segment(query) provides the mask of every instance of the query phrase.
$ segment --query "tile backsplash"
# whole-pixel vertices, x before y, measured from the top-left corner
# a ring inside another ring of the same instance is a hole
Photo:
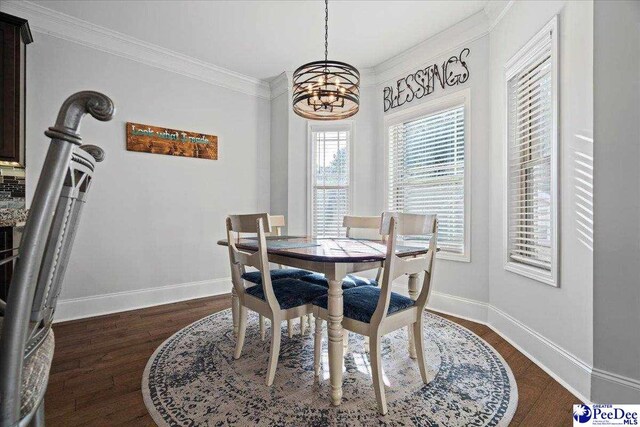
[[[0,208],[25,208],[25,176],[24,169],[18,168],[0,168]]]

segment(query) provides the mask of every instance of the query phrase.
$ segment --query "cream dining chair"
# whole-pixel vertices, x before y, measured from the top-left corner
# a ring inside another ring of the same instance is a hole
[[[381,221],[381,216],[359,216],[347,215],[343,217],[343,227],[346,228],[346,238],[373,238],[380,237]],[[342,286],[343,290],[361,286],[377,286],[383,269],[379,267],[375,280],[354,275],[348,275],[343,281]],[[300,278],[303,280],[326,287],[328,289],[329,285],[328,281],[324,275],[320,273],[313,273]],[[348,350],[349,335],[345,330],[344,337],[344,350]],[[365,346],[368,346],[368,337],[365,340]],[[383,240],[387,236],[382,236]]]
[[[265,225],[265,236],[280,236],[286,224],[284,215],[268,215],[269,223]],[[273,279],[286,278],[298,278],[312,273],[304,270],[289,268],[285,268],[281,265],[278,265],[278,270],[272,270],[271,272]],[[234,335],[237,336],[238,328],[238,300],[236,295],[234,286],[232,284],[232,314]],[[242,279],[258,285],[262,283],[260,271],[243,272]],[[266,337],[266,333],[264,317],[259,315],[259,326],[262,340],[264,341]],[[292,320],[287,320],[289,337],[293,337],[293,331]],[[301,332],[304,333],[303,319],[301,319]],[[255,235],[255,232],[245,234]],[[237,237],[240,238],[240,233],[237,233]]]
[[[433,276],[437,239],[438,222],[435,215],[403,215],[402,220],[398,222],[398,215],[388,214],[383,217],[381,230],[388,234],[386,259],[380,287],[365,286],[348,289],[343,292],[344,316],[342,323],[343,328],[370,338],[370,358],[373,383],[379,411],[383,415],[387,413],[387,407],[382,373],[381,356],[381,340],[382,336],[405,326],[412,326],[419,368],[424,384],[428,381],[424,356],[423,313],[431,291],[431,280]],[[312,302],[316,319],[314,350],[314,366],[315,376],[319,378],[322,343],[322,320],[328,320],[328,295],[323,295]],[[396,256],[396,243],[398,234],[405,236],[424,236],[431,235],[428,252],[424,255],[406,258]],[[392,281],[405,274],[416,275],[423,272],[424,276],[422,288],[416,301],[391,291]]]
[[[270,232],[265,233],[266,236],[282,236],[282,230],[286,225],[286,220],[284,215],[269,215]],[[298,278],[304,274],[310,274],[312,273],[296,269],[284,269],[282,265],[278,263],[278,268],[282,270],[277,273],[279,278],[289,277]],[[243,274],[243,279],[255,284],[261,284],[261,279],[260,272],[256,271]],[[266,340],[266,331],[264,318],[261,314],[259,317],[259,326],[262,340]],[[301,334],[305,334],[308,316],[300,317],[300,328]],[[289,339],[293,337],[294,333],[292,320],[287,320],[287,326]],[[234,324],[234,330],[237,330],[237,321]],[[309,327],[311,327],[310,318],[309,319]]]
[[[269,224],[268,214],[230,215],[226,221],[227,235],[232,272],[232,280],[238,302],[238,332],[234,356],[235,360],[240,357],[245,338],[248,308],[271,320],[271,347],[266,382],[269,387],[273,383],[280,350],[281,330],[279,326],[283,320],[288,320],[307,315],[312,311],[311,301],[327,292],[326,288],[290,277],[281,278],[276,280],[274,273],[282,270],[270,270],[267,252],[267,246],[265,224]],[[257,251],[252,253],[238,249],[235,244],[236,233],[257,233]],[[246,266],[255,268],[260,272],[261,283],[245,288],[245,282],[242,278]]]

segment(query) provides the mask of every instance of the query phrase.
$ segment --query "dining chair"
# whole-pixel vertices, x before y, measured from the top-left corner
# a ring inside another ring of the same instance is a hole
[[[371,238],[380,236],[381,220],[381,216],[361,216],[345,215],[343,218],[343,227],[346,228],[346,238],[360,238],[364,237]],[[382,267],[379,267],[375,280],[355,275],[348,275],[343,279],[342,286],[343,290],[349,289],[361,286],[377,286],[380,278]],[[329,284],[324,274],[320,273],[313,273],[300,278],[303,280],[326,287],[328,290]],[[348,351],[349,334],[345,331],[344,336],[344,352]],[[368,342],[365,338],[365,348],[368,348]],[[373,229],[376,233],[370,233]]]
[[[284,215],[268,215],[269,222],[265,225],[265,235],[270,236],[280,236],[286,224]],[[286,278],[299,278],[313,273],[304,270],[289,268],[283,268],[282,265],[278,265],[278,270],[271,270],[273,279]],[[231,294],[232,292],[232,318],[234,335],[237,336],[238,328],[238,300],[235,292],[235,288],[232,284]],[[262,283],[261,272],[257,271],[248,272],[244,271],[242,275],[242,279],[254,284],[258,285]],[[261,338],[264,342],[266,336],[264,317],[259,315],[259,325]],[[287,320],[289,338],[293,337],[293,329],[292,320]],[[304,333],[303,328],[303,319],[301,319],[301,332]],[[248,233],[241,233],[255,235],[255,231]],[[237,238],[241,237],[240,233],[237,233]]]
[[[84,145],[78,131],[83,116],[88,113],[98,120],[109,121],[115,112],[113,102],[106,96],[96,92],[84,91],[72,95],[63,103],[54,126],[50,127],[45,133],[51,140],[33,198],[17,255],[1,262],[16,261],[6,302],[0,299],[0,426],[44,426],[44,401],[55,344],[54,334],[51,327],[57,303],[80,217],[91,184],[96,163],[103,160],[104,152],[98,146]]]
[[[433,276],[437,241],[438,221],[436,215],[416,215],[405,218],[406,222],[398,221],[397,216],[389,215],[384,218],[380,229],[388,234],[385,266],[380,287],[366,286],[348,289],[343,292],[344,316],[342,323],[343,328],[370,338],[370,356],[373,384],[379,411],[383,415],[387,413],[387,407],[382,373],[381,356],[381,339],[384,335],[406,326],[411,326],[414,334],[418,365],[423,382],[428,383],[425,358],[424,359],[423,313],[431,291],[431,280]],[[312,302],[316,319],[314,346],[314,371],[319,378],[322,342],[322,320],[328,320],[328,295],[323,295]],[[397,234],[411,236],[424,236],[431,235],[427,254],[408,258],[402,258],[396,255]],[[392,281],[405,274],[414,275],[424,272],[423,285],[416,301],[391,291]]]
[[[381,226],[380,231],[383,241],[387,239],[390,218],[395,218],[398,231],[400,230],[398,234],[407,238],[424,240],[426,236],[410,236],[410,233],[402,233],[405,226],[408,232],[415,228],[420,226],[424,215],[392,211],[386,211],[381,214]],[[409,275],[408,282],[408,290],[409,298],[415,301],[418,297],[418,279],[417,275]],[[409,355],[413,360],[417,357],[415,349],[412,326],[407,327],[407,333],[409,337]],[[368,341],[365,339],[367,346]]]
[[[226,222],[232,271],[232,280],[238,300],[239,314],[239,323],[234,358],[238,359],[241,355],[245,337],[247,320],[247,308],[271,320],[271,348],[266,380],[267,387],[273,384],[274,377],[279,355],[281,336],[280,324],[284,320],[295,319],[312,312],[311,301],[327,292],[326,288],[290,277],[275,279],[269,267],[265,226],[269,221],[268,215],[264,213],[247,215],[231,215],[227,218]],[[257,233],[258,250],[252,253],[239,250],[235,244],[234,233]],[[245,283],[242,279],[242,274],[246,266],[256,268],[261,274],[261,283],[245,288]]]
[[[284,215],[269,215],[269,218],[272,232],[267,234],[268,235],[282,236],[282,230],[286,225],[286,220]],[[309,326],[311,329],[310,316],[304,316],[300,318],[300,333],[305,335],[307,323],[309,320]],[[261,334],[261,339],[264,341],[266,337],[266,333],[263,316],[258,316],[260,317],[259,321]],[[294,334],[293,324],[293,320],[287,320],[287,329],[289,338],[292,338]],[[282,269],[284,267],[280,264],[278,264],[278,268]]]

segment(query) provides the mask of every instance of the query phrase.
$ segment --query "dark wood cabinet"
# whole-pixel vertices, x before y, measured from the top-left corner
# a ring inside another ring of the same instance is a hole
[[[26,84],[25,80],[26,52],[26,45],[33,41],[27,20],[0,12],[0,56],[1,60],[0,77],[0,161],[8,162],[12,164],[24,166],[25,110],[25,104]]]

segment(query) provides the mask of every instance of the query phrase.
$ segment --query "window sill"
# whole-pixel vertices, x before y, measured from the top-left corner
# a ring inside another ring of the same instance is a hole
[[[505,264],[505,270],[509,271],[516,274],[538,281],[550,286],[555,287],[559,287],[559,285],[551,273],[541,269],[510,261]]]
[[[458,254],[446,252],[441,251],[437,253],[436,259],[440,259],[445,260],[461,262],[470,262],[470,256],[468,252],[468,251],[464,254]]]

